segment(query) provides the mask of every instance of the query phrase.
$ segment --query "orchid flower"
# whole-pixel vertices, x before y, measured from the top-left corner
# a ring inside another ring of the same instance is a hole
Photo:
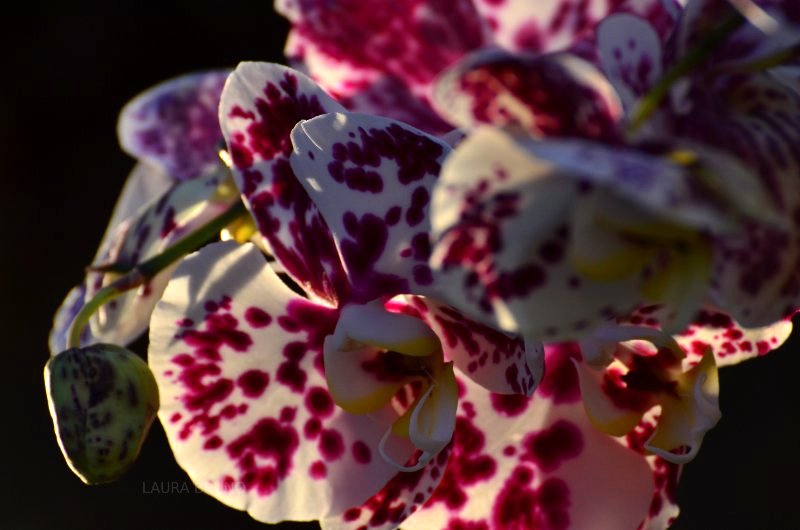
[[[664,322],[672,333],[680,332],[705,302],[723,308],[746,326],[764,327],[793,313],[798,289],[793,273],[794,247],[779,242],[791,240],[794,208],[782,209],[777,205],[798,195],[790,167],[776,183],[769,168],[752,164],[753,148],[732,153],[720,142],[711,142],[688,115],[685,127],[696,132],[675,138],[649,135],[644,139],[629,138],[624,127],[632,97],[643,95],[661,74],[649,65],[661,59],[660,51],[642,54],[639,50],[660,40],[659,33],[643,20],[629,14],[615,14],[600,24],[597,38],[601,64],[611,77],[611,84],[596,67],[568,52],[529,57],[490,50],[471,54],[440,77],[434,93],[436,106],[448,121],[472,131],[449,158],[434,192],[434,264],[448,292],[446,299],[474,317],[507,330],[555,340],[572,339],[613,316],[624,316],[639,304],[666,303],[674,309],[672,322]],[[773,240],[769,257],[746,255],[743,247],[756,247]],[[692,2],[674,31],[680,35],[694,8]],[[780,109],[797,108],[789,93],[780,99]],[[740,110],[741,120],[761,120],[753,111]],[[741,290],[754,295],[766,283],[762,296],[747,300]],[[781,265],[781,274],[767,279],[761,277]],[[746,130],[741,125],[721,130]]]
[[[792,3],[761,2],[767,14],[784,23],[781,30],[772,35],[766,35],[752,25],[741,25],[713,51],[708,63],[673,88],[669,100],[655,108],[649,126],[643,127],[641,134],[651,137],[678,136],[711,146],[736,157],[758,178],[769,199],[763,208],[777,218],[777,223],[750,222],[743,232],[715,238],[712,267],[714,279],[708,298],[711,304],[729,313],[739,322],[748,327],[763,327],[791,316],[800,304],[800,248],[796,243],[799,234],[798,215],[800,204],[798,190],[796,150],[800,96],[792,62],[800,37],[797,27],[798,17]],[[689,1],[669,44],[664,43],[646,21],[629,16],[609,17],[598,29],[598,44],[603,67],[628,108],[638,112],[634,98],[641,96],[677,61],[681,60],[700,37],[735,11],[726,1]],[[619,41],[619,30],[624,27],[631,45]],[[646,72],[645,76],[636,78],[633,72]]]
[[[161,392],[160,417],[177,459],[200,489],[264,522],[335,518],[377,493],[394,475],[422,470],[431,489],[441,477],[455,425],[458,402],[457,374],[497,393],[530,395],[541,375],[542,348],[473,322],[456,310],[435,301],[428,260],[429,194],[450,147],[440,140],[401,122],[348,112],[303,74],[278,65],[243,62],[229,78],[221,97],[220,122],[231,153],[234,179],[286,281],[282,280],[253,245],[213,244],[186,259],[170,281],[151,319],[149,362]],[[355,472],[365,479],[352,481]]]
[[[399,475],[366,502],[347,511],[340,518],[321,521],[323,528],[349,529],[354,528],[379,529],[401,527],[408,530],[439,528],[453,530],[480,529],[486,530],[540,528],[645,528],[649,530],[666,528],[678,514],[675,498],[679,466],[644,452],[643,443],[653,431],[652,419],[648,416],[626,438],[614,438],[596,429],[582,407],[579,381],[572,363],[581,360],[581,352],[573,342],[546,347],[547,373],[533,398],[489,394],[469,380],[459,378],[459,408],[451,452],[439,484],[425,503],[419,506],[433,474],[442,472],[437,467]]]
[[[392,117],[433,133],[444,133],[450,128],[431,106],[434,81],[440,73],[470,52],[487,47],[499,47],[512,52],[542,53],[579,47],[584,39],[591,39],[595,27],[605,17],[614,12],[632,13],[645,17],[666,32],[673,22],[665,6],[672,6],[672,0],[627,0],[623,1],[593,0],[578,3],[555,0],[508,0],[500,2],[489,0],[467,0],[422,2],[413,0],[370,2],[328,2],[316,0],[276,0],[276,9],[293,24],[285,51],[292,65],[305,71],[349,109]]]
[[[118,136],[123,149],[137,159],[137,164],[126,182],[94,260],[95,268],[89,270],[83,283],[71,291],[56,314],[50,338],[50,349],[54,355],[66,349],[70,325],[83,306],[103,287],[113,281],[119,274],[162,251],[221,213],[238,198],[234,187],[227,183],[227,173],[217,154],[223,138],[216,118],[219,96],[228,71],[214,71],[183,76],[160,84],[142,93],[126,105],[119,117]],[[146,329],[152,311],[174,267],[161,273],[138,289],[125,294],[101,307],[91,321],[91,329],[84,330],[82,344],[101,342],[128,344]]]

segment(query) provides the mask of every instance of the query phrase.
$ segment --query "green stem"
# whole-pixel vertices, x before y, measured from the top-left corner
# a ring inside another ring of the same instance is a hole
[[[796,58],[800,55],[800,45],[795,45],[777,51],[769,55],[747,62],[720,67],[719,70],[726,73],[739,73],[752,74],[764,71],[784,64]]]
[[[68,335],[68,349],[80,347],[82,333],[92,315],[103,305],[111,300],[128,291],[144,284],[170,265],[218,235],[221,230],[247,212],[246,208],[241,201],[237,201],[221,214],[184,238],[169,247],[163,252],[137,265],[124,275],[98,291],[91,300],[87,302],[73,320]]]
[[[703,38],[698,45],[691,49],[678,63],[671,67],[657,83],[638,103],[632,114],[628,127],[628,132],[632,133],[637,130],[651,117],[671,88],[676,82],[704,62],[732,32],[739,28],[746,21],[738,12],[731,16]]]

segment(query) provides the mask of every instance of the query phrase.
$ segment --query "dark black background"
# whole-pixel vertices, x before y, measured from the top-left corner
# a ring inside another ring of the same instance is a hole
[[[156,424],[138,462],[129,474],[116,484],[87,488],[66,468],[56,444],[44,396],[41,370],[48,357],[47,338],[51,317],[66,291],[81,278],[83,268],[93,256],[119,190],[133,163],[117,146],[115,134],[116,113],[129,98],[158,81],[189,71],[235,65],[240,60],[280,61],[287,26],[265,3],[235,17],[220,7],[204,10],[197,4],[171,15],[129,17],[5,18],[1,35],[4,66],[0,83],[0,219],[4,244],[0,253],[0,323],[2,362],[0,429],[0,529],[73,529],[264,528],[244,514],[226,507],[201,493],[153,493],[153,484],[191,484],[173,461],[160,426]],[[796,339],[780,351],[738,367],[724,369],[721,375],[723,421],[709,434],[699,457],[686,468],[679,493],[683,514],[674,528],[800,528],[798,501],[800,469],[800,433],[797,391],[800,374],[800,342]]]

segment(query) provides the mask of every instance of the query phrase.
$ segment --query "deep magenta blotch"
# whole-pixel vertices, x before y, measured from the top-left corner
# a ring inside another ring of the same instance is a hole
[[[255,398],[261,396],[264,392],[269,383],[269,374],[257,369],[253,369],[245,372],[237,378],[237,385],[241,388],[244,395],[251,398]]]
[[[257,307],[250,307],[245,311],[244,318],[253,328],[262,328],[267,326],[272,322],[272,317],[265,311]]]
[[[359,440],[354,442],[352,446],[352,454],[355,461],[362,464],[367,464],[371,461],[372,457],[370,449],[365,442]]]
[[[331,415],[334,410],[334,402],[327,390],[321,387],[314,387],[309,389],[305,398],[305,403],[306,407],[311,414],[316,417],[325,418]]]
[[[492,393],[490,398],[493,409],[501,415],[508,417],[515,417],[520,415],[526,411],[529,404],[533,398],[520,394],[508,394],[508,395]]]
[[[342,436],[338,431],[331,429],[324,429],[322,432],[318,443],[320,452],[326,461],[332,461],[337,460],[344,454],[345,448]]]
[[[566,420],[559,420],[548,428],[528,435],[522,442],[525,452],[521,457],[521,461],[532,461],[544,471],[551,472],[558,468],[564,461],[575,458],[582,452],[584,445],[583,436],[579,428]]]

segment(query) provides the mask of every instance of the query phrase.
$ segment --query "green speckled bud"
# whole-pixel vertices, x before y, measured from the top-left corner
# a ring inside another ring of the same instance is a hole
[[[127,349],[112,344],[96,344],[88,347],[70,349],[50,359],[45,367],[44,374],[49,407],[59,445],[71,469],[88,485],[113,481],[120,477],[135,460],[159,406],[158,392],[155,380],[146,363]]]

